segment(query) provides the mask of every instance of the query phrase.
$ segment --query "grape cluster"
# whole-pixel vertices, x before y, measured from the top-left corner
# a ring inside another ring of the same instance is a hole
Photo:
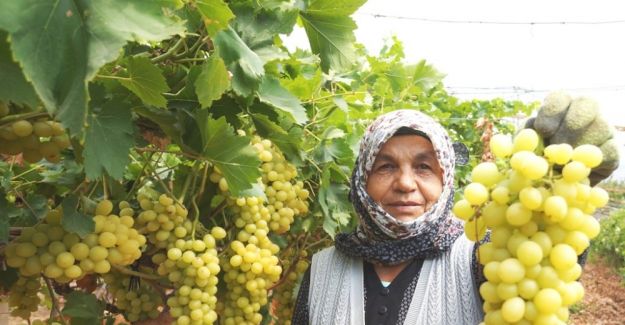
[[[480,293],[485,302],[483,308],[485,312],[484,324],[565,324],[569,317],[568,307],[581,300],[584,294],[583,286],[578,281],[582,271],[577,258],[589,247],[589,240],[597,236],[599,232],[599,224],[591,214],[608,202],[608,192],[598,187],[590,187],[588,177],[592,168],[598,166],[602,159],[601,151],[596,146],[584,145],[573,148],[567,144],[553,144],[545,147],[541,155],[535,154],[539,143],[538,135],[531,129],[524,129],[513,139],[503,135],[495,135],[491,140],[490,147],[502,168],[491,162],[485,162],[478,165],[471,171],[472,182],[464,189],[463,198],[455,204],[453,210],[456,216],[466,221],[465,234],[473,241],[483,238],[487,229],[491,229],[490,242],[479,246],[479,262],[484,265],[483,274],[487,280],[480,288]]]
[[[9,300],[8,298],[9,307],[12,308],[11,315],[25,319],[29,319],[32,312],[37,310],[41,300],[37,293],[38,293],[41,287],[41,282],[39,277],[28,277],[20,276],[16,282],[12,286],[9,291]]]
[[[284,275],[286,278],[282,284],[272,291],[272,316],[280,322],[280,324],[290,325],[295,302],[296,284],[300,283],[301,279],[309,266],[309,262],[307,259],[308,253],[304,250],[298,252],[294,249],[290,247],[282,256],[281,260],[285,261],[283,266],[288,273]],[[291,266],[293,262],[295,265]]]
[[[115,306],[123,312],[125,317],[128,321],[133,322],[150,318],[154,319],[158,317],[160,313],[159,308],[164,305],[160,294],[150,285],[144,281],[115,271],[112,271],[101,276],[107,285],[107,289],[115,301]]]
[[[22,276],[36,276],[42,273],[47,277],[61,283],[66,283],[80,278],[88,273],[108,273],[112,265],[128,265],[134,262],[141,254],[140,246],[145,245],[145,237],[132,228],[134,219],[122,210],[122,217],[110,214],[112,210],[112,203],[106,199],[98,203],[96,208],[95,225],[95,231],[81,239],[77,234],[68,232],[61,226],[62,212],[60,208],[50,210],[43,222],[31,227],[24,228],[20,236],[6,247],[7,265],[17,269]]]
[[[259,197],[233,197],[228,194],[228,184],[216,167],[210,178],[213,182],[217,183],[226,198],[229,210],[235,216],[235,226],[239,229],[234,240],[227,251],[227,255],[222,262],[225,271],[224,280],[228,288],[222,307],[225,324],[258,324],[262,321],[261,308],[268,303],[268,289],[279,280],[283,269],[277,256],[280,248],[267,237],[270,231],[281,234],[289,230],[295,216],[308,212],[308,191],[303,188],[303,183],[292,180],[297,176],[296,168],[287,162],[281,152],[269,140],[254,136],[252,143],[262,163],[262,182],[267,201]]]
[[[40,118],[33,121],[24,119],[13,121],[6,125],[0,126],[0,154],[15,155],[22,153],[24,160],[31,163],[37,162],[44,158],[50,162],[56,163],[60,161],[61,156],[60,151],[70,146],[70,142],[65,130],[61,124],[47,118]],[[4,103],[0,102],[0,118],[10,114],[9,107]]]
[[[97,261],[97,255],[105,255],[106,261],[111,265],[129,265],[141,257],[141,247],[146,244],[146,238],[133,227],[135,221],[133,217],[134,211],[130,206],[128,202],[122,201],[119,205],[120,210],[119,215],[112,214],[113,206],[112,202],[108,200],[102,200],[97,204],[94,217],[95,227],[94,233],[88,235],[84,238],[84,242],[91,243],[97,239],[97,246],[90,246],[92,251],[97,248],[99,254],[93,254]],[[97,263],[90,255],[91,260],[95,262],[94,267],[94,271],[98,273],[107,273],[105,265],[100,269],[96,269]]]
[[[191,230],[192,226],[192,222],[187,219],[188,210],[166,194],[148,193],[139,193],[137,198],[143,211],[137,216],[137,225],[141,230],[142,233],[146,233],[150,243],[158,248],[165,249],[172,243],[178,239],[186,237]]]
[[[226,233],[223,228],[215,227],[201,239],[178,239],[168,248],[165,261],[159,265],[158,274],[165,276],[171,281],[175,288],[174,293],[167,301],[172,317],[176,318],[176,324],[180,325],[193,324],[213,324],[218,318],[216,311],[218,275],[221,269],[219,265],[219,259],[216,247],[216,240],[225,238]]]

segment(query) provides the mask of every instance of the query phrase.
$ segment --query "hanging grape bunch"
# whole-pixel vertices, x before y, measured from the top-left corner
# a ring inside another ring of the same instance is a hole
[[[38,117],[30,119],[17,118],[17,114],[12,114],[9,106],[5,102],[0,102],[0,119],[8,120],[4,123],[0,123],[0,154],[13,155],[22,154],[24,160],[30,163],[35,163],[45,158],[49,162],[55,163],[59,162],[61,157],[60,151],[69,147],[70,143],[69,138],[61,124],[46,117]],[[16,119],[11,119],[12,115],[16,115]]]
[[[308,191],[302,187],[304,183],[293,181],[297,174],[295,167],[286,161],[281,152],[269,140],[254,136],[252,143],[262,162],[262,184],[267,199],[260,197],[232,197],[228,195],[228,185],[217,169],[211,176],[212,181],[219,184],[219,188],[225,195],[230,212],[235,215],[234,223],[237,228],[236,240],[232,241],[226,255],[221,264],[225,272],[224,279],[228,288],[220,305],[224,319],[223,324],[260,324],[263,318],[259,310],[268,303],[268,289],[280,279],[283,269],[279,264],[278,255],[280,248],[267,237],[270,231],[280,234],[288,231],[296,215],[305,214],[308,210]]]
[[[485,302],[483,308],[485,312],[484,324],[565,324],[569,317],[569,307],[583,298],[584,288],[578,280],[582,270],[577,258],[589,247],[589,241],[599,234],[599,223],[592,215],[596,209],[605,206],[609,199],[606,191],[598,187],[590,187],[588,177],[592,168],[602,163],[602,151],[594,145],[581,145],[575,148],[567,144],[552,144],[539,151],[539,136],[533,129],[523,129],[513,139],[504,135],[495,135],[490,141],[490,148],[498,162],[482,162],[471,171],[472,182],[464,189],[463,198],[455,204],[453,210],[456,216],[466,221],[465,232],[468,238],[474,241],[480,240],[485,236],[487,229],[491,229],[490,242],[480,246],[478,251],[479,261],[484,267],[483,273],[487,281],[478,289]]]

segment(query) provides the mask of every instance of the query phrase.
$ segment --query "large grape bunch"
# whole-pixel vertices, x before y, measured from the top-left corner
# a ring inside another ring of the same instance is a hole
[[[136,261],[141,255],[141,249],[147,240],[133,228],[134,220],[132,216],[133,212],[125,201],[121,205],[120,216],[112,214],[113,206],[110,200],[103,200],[97,203],[93,219],[95,224],[95,231],[81,238],[76,234],[65,230],[61,224],[63,213],[62,208],[50,209],[42,222],[32,227],[23,228],[20,236],[7,245],[5,253],[7,265],[18,270],[19,275],[24,278],[39,281],[41,275],[60,283],[66,283],[77,280],[90,273],[105,274],[109,272],[114,265],[123,266],[129,265]],[[9,294],[20,296],[21,290],[11,290]],[[21,317],[28,318],[26,311],[18,312]],[[29,310],[18,306],[17,310]]]
[[[602,160],[602,154],[598,147],[584,144],[574,148],[567,144],[557,144],[546,146],[538,155],[539,137],[532,129],[523,129],[513,139],[504,135],[496,135],[491,139],[490,148],[498,159],[497,163],[483,162],[472,170],[472,182],[464,188],[463,198],[455,204],[453,210],[456,216],[466,221],[465,233],[469,239],[476,241],[483,238],[487,229],[491,230],[489,242],[480,246],[478,251],[479,261],[483,266],[483,273],[487,281],[478,289],[485,302],[483,308],[485,313],[484,324],[565,324],[569,317],[569,307],[583,298],[584,288],[578,280],[582,270],[577,258],[589,247],[589,240],[597,236],[599,232],[599,223],[592,215],[596,209],[607,204],[609,198],[606,191],[598,187],[590,187],[588,177],[592,168],[598,166]]]
[[[24,160],[30,163],[35,163],[45,158],[47,161],[55,163],[60,161],[61,157],[60,152],[70,146],[70,142],[65,130],[61,124],[46,117],[31,119],[20,119],[12,120],[4,125],[0,124],[0,154],[13,155],[22,154]],[[9,107],[6,103],[0,102],[0,119],[4,117],[11,117],[11,112]]]
[[[293,180],[297,175],[295,167],[287,162],[281,152],[269,140],[255,137],[252,142],[262,162],[262,184],[267,200],[260,197],[234,197],[229,195],[227,183],[216,168],[211,177],[212,181],[219,184],[220,189],[226,197],[229,212],[235,217],[234,223],[237,229],[235,239],[231,243],[221,263],[224,269],[224,279],[227,289],[219,306],[224,325],[259,324],[263,319],[261,308],[268,304],[268,290],[279,280],[283,270],[277,255],[281,249],[267,237],[271,231],[281,234],[289,230],[295,216],[308,213],[308,191],[303,188],[303,183]]]

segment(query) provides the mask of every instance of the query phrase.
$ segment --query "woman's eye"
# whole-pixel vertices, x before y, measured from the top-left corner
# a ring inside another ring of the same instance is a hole
[[[379,171],[384,171],[391,170],[393,167],[393,165],[389,164],[382,164],[384,165],[380,165],[377,169]]]
[[[419,164],[418,167],[418,169],[422,169],[429,170],[431,169],[429,165],[427,164]]]

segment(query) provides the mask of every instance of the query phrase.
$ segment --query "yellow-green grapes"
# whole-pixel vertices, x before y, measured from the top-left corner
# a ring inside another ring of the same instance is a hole
[[[112,265],[129,265],[141,256],[141,248],[145,243],[145,237],[137,232],[133,227],[134,220],[128,208],[122,208],[121,217],[111,214],[113,205],[109,200],[103,200],[97,204],[95,220],[95,231],[81,239],[77,234],[68,232],[61,226],[62,212],[60,208],[50,210],[43,222],[31,227],[24,228],[20,236],[6,247],[7,265],[14,268],[18,269],[22,276],[35,276],[41,274],[58,282],[65,283],[81,278],[86,274],[93,272],[103,274],[109,272]]]
[[[210,177],[211,181],[216,182],[226,198],[229,212],[234,216],[235,226],[239,229],[226,254],[222,261],[225,273],[224,278],[228,289],[220,303],[220,314],[223,318],[223,324],[258,324],[262,321],[261,308],[268,303],[268,289],[279,280],[283,269],[277,256],[279,249],[268,237],[270,231],[281,234],[289,230],[295,216],[308,213],[308,191],[303,188],[303,183],[294,181],[297,174],[295,167],[287,162],[281,152],[268,140],[256,137],[251,141],[262,163],[262,182],[267,201],[259,197],[232,197],[228,192],[228,184],[216,168]]]
[[[165,249],[171,243],[175,242],[177,239],[186,237],[191,232],[192,222],[187,219],[188,210],[166,194],[159,194],[139,193],[137,198],[143,211],[137,216],[137,225],[142,234],[146,234],[148,239],[151,244],[159,248]]]
[[[297,256],[292,256],[297,252],[292,248],[282,255],[282,260],[285,261],[283,266],[285,271],[289,271],[286,275],[285,281],[283,282],[273,290],[271,307],[272,315],[280,324],[290,325],[297,291],[296,285],[301,282],[301,279],[309,266],[309,262],[306,258],[308,255],[306,251],[300,251]],[[292,267],[291,263],[295,263],[296,264]]]
[[[153,319],[158,317],[160,313],[160,309],[163,305],[160,293],[155,290],[153,286],[137,277],[133,277],[114,271],[112,271],[102,276],[107,286],[108,291],[115,301],[115,306],[121,310],[128,321],[133,322],[150,318]]]
[[[60,151],[70,146],[70,141],[63,126],[59,123],[45,118],[41,118],[34,120],[16,120],[4,125],[0,126],[0,154],[15,155],[22,153],[24,160],[31,163],[35,163],[45,158],[47,160],[54,163],[59,162],[61,157]],[[10,114],[9,107],[4,103],[0,102],[0,118]]]
[[[193,324],[213,324],[218,318],[216,310],[218,275],[221,270],[215,240],[225,238],[225,231],[221,227],[212,228],[211,233],[204,235],[203,239],[178,239],[168,248],[165,261],[158,266],[158,274],[166,276],[175,288],[173,296],[169,297],[167,301],[171,314],[175,319],[174,324],[182,325]]]
[[[588,177],[592,168],[600,164],[602,158],[600,149],[590,145],[584,145],[574,148],[567,144],[552,144],[537,153],[538,137],[534,130],[524,129],[513,140],[503,135],[495,135],[491,141],[491,150],[499,160],[498,164],[487,162],[477,165],[471,173],[472,183],[465,188],[462,199],[455,204],[453,210],[454,214],[465,221],[465,234],[475,242],[483,237],[487,229],[491,229],[490,242],[479,246],[479,261],[484,267],[483,272],[487,281],[478,289],[485,302],[483,306],[485,316],[483,324],[566,324],[569,318],[569,307],[582,299],[585,290],[579,280],[582,270],[577,257],[588,248],[590,240],[599,234],[599,224],[592,214],[596,209],[605,205],[609,198],[606,191],[598,187],[590,187]]]
[[[9,291],[9,297],[8,302],[11,309],[11,315],[22,318],[26,320],[30,318],[31,313],[37,311],[38,307],[41,302],[41,300],[37,293],[39,292],[41,285],[40,277],[26,277],[20,276],[16,282],[12,286]]]
[[[95,231],[84,238],[84,242],[93,242],[97,240],[97,245],[91,246],[89,258],[95,263],[93,270],[97,273],[107,273],[105,265],[100,268],[97,267],[97,254],[106,255],[105,260],[111,265],[118,265],[123,266],[131,264],[141,256],[141,247],[146,244],[146,239],[144,235],[140,234],[138,230],[134,228],[134,211],[127,202],[121,202],[119,216],[112,213],[113,211],[113,205],[111,201],[107,200],[103,200],[97,204],[94,218],[95,226]],[[93,256],[90,255],[95,248],[97,250]]]

